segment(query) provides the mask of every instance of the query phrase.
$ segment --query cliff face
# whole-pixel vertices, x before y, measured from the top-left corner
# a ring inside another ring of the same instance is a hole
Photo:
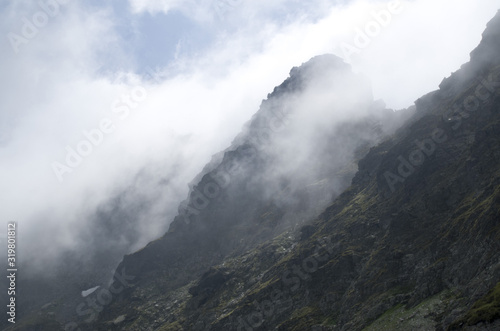
[[[488,25],[480,45],[471,54],[471,61],[441,83],[440,89],[417,100],[415,114],[410,110],[394,113],[373,100],[368,84],[335,56],[320,56],[291,71],[290,77],[270,94],[256,114],[229,148],[214,159],[194,181],[189,195],[167,233],[141,250],[124,258],[116,274],[131,277],[100,314],[97,323],[85,324],[86,315],[82,314],[81,329],[122,330],[370,330],[441,330],[450,329],[493,330],[499,328],[500,232],[500,12]]]
[[[120,295],[120,299],[101,314],[104,319],[123,309],[130,311],[129,299],[139,297],[136,302],[153,300],[149,295],[157,291],[175,291],[202,276],[210,267],[220,264],[225,258],[237,256],[291,229],[295,229],[319,213],[349,185],[357,169],[356,163],[378,141],[394,131],[410,112],[398,113],[385,109],[382,102],[374,102],[369,85],[363,77],[353,74],[349,66],[332,54],[314,58],[300,67],[293,68],[288,79],[274,90],[228,149],[213,159],[193,182],[189,196],[179,207],[179,213],[164,236],[137,252],[125,257],[118,270],[134,276],[133,286]]]
[[[245,127],[244,132],[235,139],[231,147],[206,167],[192,186],[188,199],[179,206],[179,214],[173,221],[167,234],[138,252],[125,257],[122,265],[130,273],[137,275],[137,282],[148,281],[153,273],[169,271],[173,274],[168,283],[173,287],[183,284],[230,254],[241,253],[320,212],[332,198],[348,186],[356,170],[354,161],[384,134],[383,119],[388,132],[391,128],[387,120],[395,121],[397,116],[373,102],[369,88],[363,79],[351,73],[350,68],[335,56],[320,56],[298,68],[293,69],[290,77],[263,102],[260,110]],[[347,112],[357,111],[357,118],[348,119]],[[326,118],[313,118],[319,114],[325,114]],[[318,105],[308,104],[313,98]]]

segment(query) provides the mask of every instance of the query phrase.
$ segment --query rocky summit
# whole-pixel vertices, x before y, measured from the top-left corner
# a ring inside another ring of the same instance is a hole
[[[382,101],[373,99],[369,81],[333,54],[319,56],[290,71],[290,76],[263,101],[259,110],[227,149],[216,156],[190,184],[190,192],[166,234],[142,249],[124,257],[109,288],[90,294],[107,303],[97,312],[91,305],[81,307],[78,321],[66,325],[46,318],[51,330],[368,330],[500,330],[500,11],[488,25],[480,44],[471,54],[470,61],[442,82],[439,89],[419,98],[411,108],[395,111],[387,109]],[[32,329],[39,321],[28,326],[18,325],[15,329]]]

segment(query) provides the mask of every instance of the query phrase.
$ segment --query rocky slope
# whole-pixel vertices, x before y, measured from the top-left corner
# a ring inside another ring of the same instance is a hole
[[[298,68],[294,68],[285,82],[274,90],[262,104],[261,108],[227,150],[213,160],[195,180],[189,198],[179,207],[179,213],[164,236],[136,253],[126,256],[118,269],[134,276],[132,287],[119,295],[118,299],[101,315],[102,320],[116,311],[138,309],[143,303],[154,301],[152,293],[177,291],[200,277],[211,267],[223,262],[226,258],[240,255],[262,243],[302,224],[325,208],[331,200],[348,186],[356,171],[356,163],[373,145],[400,125],[407,113],[396,114],[384,108],[382,103],[373,101],[370,88],[363,78],[353,74],[348,66],[333,55],[318,56]],[[137,296],[137,305],[130,306],[127,300]],[[151,321],[154,329],[161,323]],[[318,104],[311,106],[313,100]]]
[[[350,186],[316,219],[297,232],[289,230],[271,240],[288,207],[303,210],[300,199],[289,205],[266,206],[248,202],[247,191],[240,195],[236,189],[230,204],[213,201],[202,211],[213,215],[225,210],[236,211],[233,217],[218,216],[187,224],[176,219],[168,234],[139,252],[125,258],[121,266],[131,274],[143,275],[102,314],[96,327],[101,329],[174,330],[302,330],[306,329],[327,330],[376,330],[385,329],[424,330],[465,328],[476,329],[494,329],[499,315],[498,283],[500,279],[500,92],[500,13],[489,24],[481,44],[471,55],[471,61],[441,84],[440,89],[418,100],[416,114],[397,133],[374,148],[359,162],[359,169]],[[243,172],[250,178],[274,165],[257,162]],[[293,76],[270,96],[269,101],[283,89],[293,88],[294,81]],[[355,123],[345,136],[359,136]],[[231,151],[227,151],[221,164],[229,163]],[[205,174],[199,187],[209,180]],[[182,249],[186,244],[196,251]],[[243,183],[232,181],[239,189]],[[236,158],[246,158],[241,151]],[[260,242],[264,242],[254,249],[249,249]],[[243,240],[250,243],[238,245]]]
[[[471,54],[471,61],[442,82],[439,89],[416,101],[416,109],[393,113],[372,99],[368,85],[335,56],[320,56],[292,71],[290,77],[272,93],[230,148],[214,158],[193,183],[189,197],[181,206],[169,232],[140,251],[125,257],[117,270],[114,283],[105,291],[96,292],[94,302],[103,302],[102,306],[84,305],[74,323],[65,325],[72,330],[450,330],[496,330],[500,328],[500,77],[500,11],[488,25],[481,43]],[[308,121],[320,112],[323,116],[319,122]]]

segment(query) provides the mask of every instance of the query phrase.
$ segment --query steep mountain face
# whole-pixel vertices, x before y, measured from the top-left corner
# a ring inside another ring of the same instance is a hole
[[[471,61],[443,82],[438,90],[416,101],[416,113],[396,132],[367,153],[370,143],[398,127],[398,119],[371,100],[369,90],[360,87],[360,79],[335,57],[320,57],[292,71],[290,77],[268,97],[245,131],[224,154],[216,158],[204,170],[167,234],[138,252],[125,257],[117,272],[133,275],[131,282],[100,315],[95,329],[166,330],[420,330],[468,329],[473,330],[493,330],[499,328],[500,227],[500,17],[500,12],[488,25],[480,45],[471,54]],[[315,112],[312,99],[317,107],[341,107],[342,111],[308,127],[306,115]],[[281,130],[263,132],[276,114],[293,114],[291,122]],[[341,191],[345,191],[315,219],[310,216]],[[360,157],[358,171],[347,189],[354,170],[351,163]],[[293,226],[308,218],[314,220],[296,230]],[[391,125],[372,127],[382,119]],[[303,147],[316,142],[314,149]],[[346,112],[353,116],[341,117]]]
[[[289,78],[264,101],[259,111],[227,150],[214,158],[194,182],[189,197],[179,209],[179,216],[175,219],[166,235],[135,254],[125,257],[122,267],[134,276],[136,285],[157,284],[156,278],[169,274],[162,284],[166,289],[175,289],[198,277],[210,267],[220,262],[225,256],[239,254],[316,215],[337,195],[348,186],[356,170],[356,162],[371,146],[397,127],[404,117],[384,108],[382,103],[373,101],[370,88],[364,78],[353,74],[348,66],[335,56],[319,56],[300,67],[292,70]],[[89,315],[83,314],[82,318],[87,319]]]
[[[203,321],[200,329],[255,330],[301,330],[313,328],[317,330],[388,330],[498,329],[499,309],[498,283],[500,279],[500,170],[498,164],[500,153],[500,100],[499,15],[489,24],[481,45],[472,53],[471,62],[442,83],[441,89],[417,100],[417,114],[391,138],[371,150],[359,163],[359,170],[350,187],[315,221],[303,228],[300,240],[280,238],[260,247],[247,256],[229,262],[216,269],[232,278],[221,286],[196,310],[189,304],[177,313],[177,319],[197,326],[196,321]],[[197,286],[204,284],[202,279]]]
[[[372,99],[369,84],[335,56],[320,56],[291,71],[290,77],[270,94],[256,114],[228,149],[214,158],[194,181],[189,195],[165,235],[134,254],[125,256],[110,287],[91,295],[67,330],[452,330],[499,330],[500,324],[500,98],[500,11],[488,25],[481,43],[471,54],[471,61],[442,82],[439,89],[415,101],[416,108],[394,113]],[[59,326],[51,318],[41,321],[55,331]]]
[[[164,236],[139,251],[124,258],[117,271],[116,275],[127,275],[125,288],[121,276],[113,278],[117,282],[110,288],[120,288],[119,294],[112,296],[115,301],[109,306],[107,290],[101,288],[87,298],[82,299],[74,277],[63,278],[64,288],[77,288],[54,296],[54,286],[47,288],[47,298],[39,298],[39,302],[51,304],[40,310],[34,308],[33,318],[27,317],[30,326],[52,322],[56,319],[63,322],[67,329],[94,328],[88,325],[100,314],[104,319],[118,311],[133,308],[127,300],[140,297],[142,302],[149,302],[152,295],[161,291],[166,293],[180,289],[202,276],[211,267],[217,265],[229,256],[237,256],[290,229],[296,229],[319,213],[349,185],[357,170],[357,161],[368,152],[369,148],[394,131],[412,111],[396,113],[385,108],[383,102],[373,100],[370,86],[363,77],[352,73],[350,67],[333,55],[317,56],[300,67],[291,69],[290,77],[271,93],[227,150],[215,156],[190,186],[189,196],[179,207],[179,213]],[[114,222],[127,217],[120,207],[116,213],[112,208],[104,216]],[[100,275],[106,273],[110,252],[102,255],[102,269],[95,272]],[[76,262],[67,267],[78,275],[80,271]],[[106,236],[114,238],[112,233],[104,232]],[[132,299],[140,306],[139,300]],[[39,312],[44,318],[38,319]]]
[[[370,88],[365,79],[352,73],[349,66],[334,55],[318,56],[299,68],[292,69],[289,78],[269,95],[258,112],[226,151],[214,157],[195,181],[188,198],[179,208],[179,213],[164,236],[137,252],[125,257],[117,272],[125,272],[133,277],[131,288],[119,295],[116,301],[101,314],[103,320],[124,309],[130,314],[146,302],[151,302],[159,290],[163,292],[177,291],[201,276],[211,267],[220,263],[227,257],[239,255],[274,237],[307,221],[322,210],[349,185],[356,171],[356,162],[378,141],[397,128],[407,115],[384,109],[383,103],[373,101]],[[160,323],[151,321],[155,328]],[[131,307],[129,299],[135,302]]]

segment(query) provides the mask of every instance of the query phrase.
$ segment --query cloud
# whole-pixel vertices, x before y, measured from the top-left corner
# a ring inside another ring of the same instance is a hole
[[[183,1],[177,0],[164,1],[150,0],[130,0],[130,5],[133,12],[137,13],[145,11],[154,12],[162,11],[163,12],[167,12],[173,9],[177,9],[182,5]]]
[[[286,22],[290,23],[290,20],[305,16],[314,17],[320,16],[323,11],[328,9],[332,6],[332,1],[322,0],[314,0],[305,5],[301,2],[297,0],[280,0],[272,1],[256,0],[252,1],[238,0],[191,0],[187,1],[173,0],[168,1],[160,0],[129,0],[131,11],[136,14],[148,13],[152,15],[160,13],[167,14],[173,11],[178,11],[183,13],[187,17],[202,24],[214,24],[223,22],[225,28],[234,27],[245,27],[253,23],[257,24],[265,20],[273,19],[280,22]]]
[[[214,41],[202,49],[183,50],[180,41],[177,59],[151,75],[150,71],[136,72],[137,62],[120,32],[122,17],[108,7],[90,6],[82,2],[67,2],[30,38],[14,52],[8,38],[3,38],[1,47],[2,97],[0,101],[0,177],[5,189],[0,193],[1,219],[19,221],[19,239],[24,247],[22,259],[45,261],[55,259],[61,251],[88,249],[89,238],[107,239],[95,231],[104,231],[103,219],[117,226],[117,233],[109,232],[108,243],[92,242],[103,247],[114,245],[125,253],[138,248],[163,233],[177,211],[177,204],[187,196],[189,183],[215,153],[226,148],[259,106],[261,100],[287,77],[289,70],[316,55],[331,52],[343,57],[341,44],[354,45],[357,31],[375,20],[372,13],[387,9],[387,3],[360,1],[338,4],[332,1],[317,1],[307,6],[295,1],[228,1],[224,2],[148,1],[130,0],[130,23],[145,12],[153,13],[179,11],[213,32]],[[417,97],[437,87],[441,80],[468,59],[468,54],[478,43],[486,23],[496,12],[496,1],[462,2],[401,1],[403,10],[352,58],[352,66],[371,78],[376,98],[384,98],[390,107],[399,108],[410,106]],[[33,16],[44,9],[29,1],[16,1],[4,6],[0,15],[0,32],[6,37],[10,32],[23,36],[24,18],[33,23]],[[63,183],[59,182],[52,166],[54,162],[67,165],[68,149],[76,150],[90,140],[85,134],[99,129],[106,118],[114,127],[113,133],[103,133],[101,142],[75,167],[63,175]],[[113,212],[134,215],[123,224],[124,232],[120,234],[119,221],[110,216]],[[140,102],[128,99],[139,87],[147,94]]]

